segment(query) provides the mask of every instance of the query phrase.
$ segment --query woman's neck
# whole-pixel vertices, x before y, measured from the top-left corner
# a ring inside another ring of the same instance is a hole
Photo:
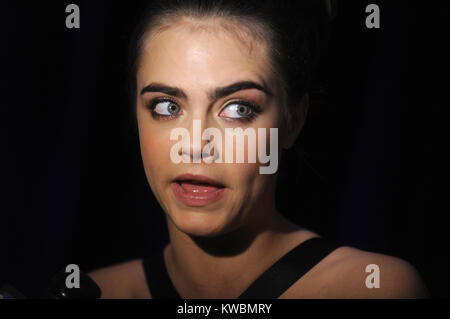
[[[266,212],[265,216],[259,216],[258,223],[249,223],[225,235],[212,238],[198,238],[190,236],[182,232],[168,219],[170,243],[166,248],[164,253],[168,272],[183,298],[236,298],[266,269],[278,259],[281,245],[285,244],[290,234],[301,229],[283,218],[274,208],[272,212]]]

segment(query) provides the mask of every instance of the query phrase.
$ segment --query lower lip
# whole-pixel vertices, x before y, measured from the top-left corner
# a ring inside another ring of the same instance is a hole
[[[218,201],[223,198],[226,192],[226,188],[220,188],[211,186],[197,185],[186,183],[181,184],[177,182],[171,183],[172,190],[177,199],[184,204],[188,206],[195,207],[203,207],[209,205]]]

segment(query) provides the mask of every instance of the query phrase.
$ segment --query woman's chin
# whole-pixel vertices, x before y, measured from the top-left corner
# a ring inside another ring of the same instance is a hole
[[[197,237],[214,237],[219,236],[225,233],[227,228],[227,223],[225,218],[219,214],[215,213],[184,212],[178,212],[174,214],[171,214],[171,218],[170,218],[172,222],[178,230],[190,236]]]

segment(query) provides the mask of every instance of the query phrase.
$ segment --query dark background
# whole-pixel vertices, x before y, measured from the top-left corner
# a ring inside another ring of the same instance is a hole
[[[149,255],[161,247],[168,240],[164,216],[153,196],[145,178],[140,157],[138,141],[130,121],[130,110],[125,83],[128,39],[142,2],[120,1],[75,1],[81,8],[81,30],[65,29],[66,1],[1,1],[0,10],[0,284],[7,281],[28,296],[38,296],[52,275],[69,263],[74,263],[87,270]],[[339,1],[338,18],[332,22],[329,46],[318,73],[309,120],[298,142],[302,149],[300,160],[287,154],[284,160],[294,165],[296,173],[280,168],[279,206],[289,218],[328,237],[359,248],[398,256],[411,262],[421,273],[434,297],[448,297],[448,10],[448,1],[397,1]],[[365,6],[374,2],[381,7],[381,30],[370,30],[365,27]]]

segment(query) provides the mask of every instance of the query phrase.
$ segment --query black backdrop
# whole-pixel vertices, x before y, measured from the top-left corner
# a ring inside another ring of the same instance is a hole
[[[69,263],[75,263],[87,270],[151,254],[168,240],[164,216],[149,189],[142,169],[137,138],[130,123],[130,109],[125,89],[126,59],[128,38],[142,2],[79,1],[81,12],[81,30],[65,29],[66,1],[2,1],[0,5],[0,75],[0,284],[7,281],[29,296],[38,296],[51,275]],[[422,274],[434,297],[448,297],[448,1],[339,1],[338,17],[332,24],[329,47],[321,65],[317,90],[321,92],[314,101],[306,127],[299,140],[303,150],[301,160],[295,163],[299,173],[297,178],[282,170],[279,179],[283,185],[279,205],[289,218],[326,236],[360,248],[399,256],[413,263]],[[368,30],[365,26],[365,7],[370,3],[379,3],[382,15],[381,30]],[[293,198],[300,199],[301,204],[291,205]]]

